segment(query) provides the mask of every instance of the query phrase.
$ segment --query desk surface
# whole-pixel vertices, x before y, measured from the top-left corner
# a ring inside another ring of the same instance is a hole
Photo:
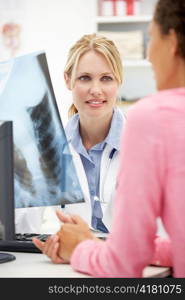
[[[29,278],[34,277],[38,277],[45,278],[43,277],[54,278],[80,278],[91,277],[84,274],[76,272],[72,269],[70,265],[66,264],[53,264],[46,256],[42,254],[32,253],[11,253],[16,256],[16,260],[9,262],[1,264],[0,269],[0,278],[4,278],[27,277]],[[165,277],[170,275],[170,269],[165,267],[157,267],[149,266],[144,269],[143,277]]]

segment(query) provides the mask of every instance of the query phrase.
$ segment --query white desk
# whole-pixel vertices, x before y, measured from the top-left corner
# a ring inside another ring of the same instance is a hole
[[[15,253],[11,253],[16,256],[16,260],[1,264],[0,267],[0,278],[8,278],[12,277],[13,278],[17,277],[21,278],[25,277],[29,278],[33,277],[37,277],[46,278],[44,277],[53,278],[80,278],[91,277],[84,274],[76,272],[72,269],[70,265],[66,264],[53,264],[46,256],[42,254],[32,253]],[[170,275],[170,269],[163,267],[154,267],[150,266],[145,268],[143,273],[143,277],[165,277]]]

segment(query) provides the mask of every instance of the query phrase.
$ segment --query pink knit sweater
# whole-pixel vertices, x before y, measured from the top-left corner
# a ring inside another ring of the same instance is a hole
[[[176,89],[163,91],[139,101],[128,113],[128,119],[122,140],[120,168],[118,179],[117,190],[114,201],[114,207],[112,231],[105,242],[100,241],[88,240],[80,243],[74,251],[71,260],[72,267],[76,270],[98,277],[141,277],[143,268],[150,264],[153,258],[154,254],[162,258],[169,254],[169,247],[160,247],[160,239],[157,252],[155,252],[156,218],[160,216],[167,232],[169,236],[171,245],[170,252],[175,277],[185,277],[185,88]]]

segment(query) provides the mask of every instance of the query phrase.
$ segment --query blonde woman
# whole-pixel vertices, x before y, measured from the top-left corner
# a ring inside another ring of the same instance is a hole
[[[85,203],[66,205],[64,211],[70,214],[77,214],[83,217],[87,222],[90,228],[106,233],[110,231],[112,215],[112,201],[115,189],[118,166],[120,145],[120,136],[125,123],[125,118],[117,106],[119,88],[122,83],[123,71],[120,55],[114,43],[105,37],[94,34],[85,35],[72,46],[69,52],[65,68],[64,75],[67,88],[71,91],[72,95],[73,103],[69,110],[69,114],[70,118],[66,128],[66,135],[73,155],[76,168],[85,199]]]
[[[122,83],[122,64],[119,52],[113,42],[102,36],[95,34],[89,35],[85,35],[70,49],[64,73],[65,80],[67,88],[72,92],[73,103],[69,111],[70,119],[66,128],[66,134],[74,156],[74,160],[79,178],[85,198],[85,204],[74,204],[66,206],[65,210],[71,213],[79,214],[86,219],[90,227],[103,232],[110,231],[112,210],[112,200],[115,189],[116,179],[118,167],[118,162],[120,146],[120,137],[125,120],[120,110],[116,108],[119,88]]]

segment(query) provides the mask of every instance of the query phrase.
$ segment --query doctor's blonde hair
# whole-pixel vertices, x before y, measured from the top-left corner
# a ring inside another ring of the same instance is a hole
[[[121,85],[123,81],[123,70],[122,61],[118,50],[113,41],[103,36],[92,33],[94,34],[85,35],[72,46],[69,51],[64,73],[66,73],[70,79],[70,85],[72,89],[74,86],[76,70],[80,59],[82,55],[91,50],[97,51],[98,53],[102,54],[108,63],[119,85]],[[73,115],[78,112],[74,104],[72,104],[68,112],[69,118]]]

